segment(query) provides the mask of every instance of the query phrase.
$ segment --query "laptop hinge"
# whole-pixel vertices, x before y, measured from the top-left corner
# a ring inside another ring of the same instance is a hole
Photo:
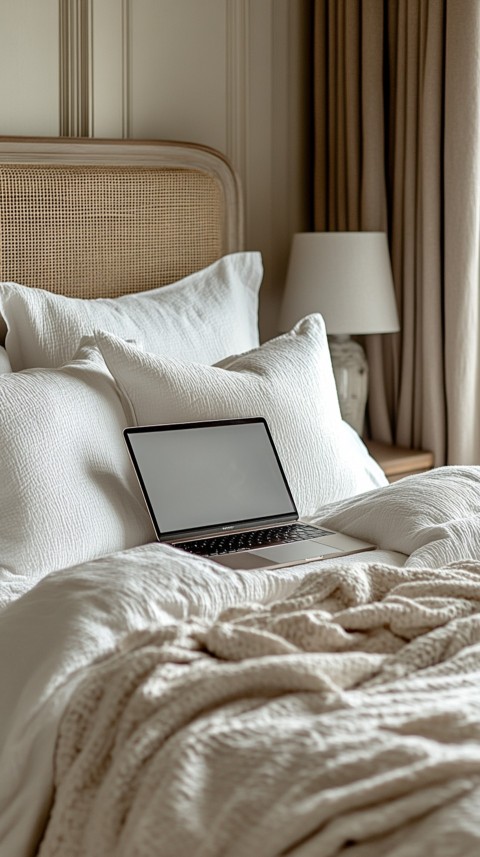
[[[183,533],[177,533],[172,537],[161,537],[160,541],[172,544],[179,542],[196,541],[199,539],[206,539],[215,538],[223,535],[257,531],[262,531],[278,527],[291,525],[299,522],[298,516],[283,518],[261,524],[256,523],[246,526],[239,527],[226,525],[225,527],[220,527],[214,530],[204,530],[194,531],[190,530]]]

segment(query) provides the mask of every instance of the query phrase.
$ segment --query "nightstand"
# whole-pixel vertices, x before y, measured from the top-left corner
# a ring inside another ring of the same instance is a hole
[[[434,464],[434,458],[432,452],[420,450],[414,450],[390,445],[375,441],[366,440],[365,443],[370,453],[384,471],[390,483],[394,482],[406,476],[427,471],[433,468]]]

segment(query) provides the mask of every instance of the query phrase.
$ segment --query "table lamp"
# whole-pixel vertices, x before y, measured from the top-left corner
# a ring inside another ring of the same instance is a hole
[[[361,435],[363,430],[368,389],[368,365],[363,348],[350,337],[354,334],[373,334],[399,331],[399,324],[387,238],[384,232],[313,232],[294,234],[280,318],[280,330],[289,330],[299,319],[313,312],[321,313],[325,322],[342,417]]]

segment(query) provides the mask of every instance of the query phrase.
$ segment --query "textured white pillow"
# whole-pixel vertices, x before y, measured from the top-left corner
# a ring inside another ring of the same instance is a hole
[[[213,367],[186,363],[143,353],[106,333],[97,332],[96,341],[124,397],[124,407],[131,409],[132,421],[142,424],[168,423],[222,418],[265,417],[275,442],[300,514],[311,515],[324,504],[367,491],[386,483],[384,475],[367,454],[353,443],[341,417],[323,319],[313,314],[297,324],[293,331],[281,336],[246,354],[229,358]]]
[[[126,420],[116,387],[96,348],[85,346],[79,351],[78,358],[63,368],[29,370],[0,376],[0,564],[11,572],[36,576],[154,539],[154,534],[126,450],[122,435]]]
[[[7,354],[6,350],[0,345],[0,375],[12,371],[10,361]]]
[[[111,299],[75,299],[12,283],[0,283],[0,329],[6,326],[5,346],[14,371],[26,368],[60,366],[73,357],[83,336],[91,334],[97,329],[103,329],[125,340],[132,340],[149,352],[204,363],[213,363],[236,351],[244,351],[258,346],[258,294],[263,272],[261,256],[257,251],[227,255],[205,269],[168,286],[153,290]]]

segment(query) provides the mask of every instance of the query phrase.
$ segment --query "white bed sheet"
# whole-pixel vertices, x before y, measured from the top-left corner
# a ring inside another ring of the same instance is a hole
[[[412,478],[326,509],[319,520],[356,537],[370,540],[379,545],[379,551],[286,569],[245,572],[228,570],[157,544],[146,545],[49,575],[38,582],[0,573],[4,607],[0,613],[0,725],[0,854],[28,857],[34,854],[51,805],[53,776],[52,763],[59,721],[71,695],[92,664],[106,657],[140,631],[176,620],[197,616],[212,620],[225,608],[251,602],[266,604],[289,595],[312,569],[371,562],[418,568],[440,567],[450,562],[468,559],[480,560],[480,468],[446,468]]]

